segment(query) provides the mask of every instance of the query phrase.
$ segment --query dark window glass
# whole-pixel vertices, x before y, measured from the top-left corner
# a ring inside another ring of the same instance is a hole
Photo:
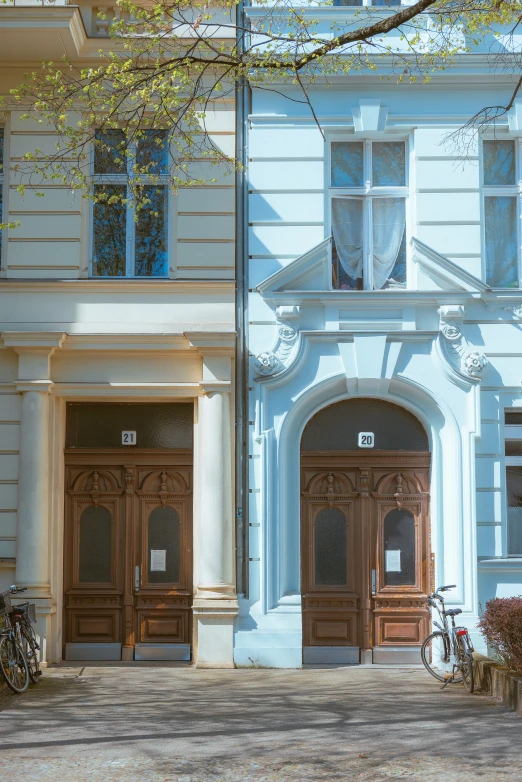
[[[375,186],[405,186],[406,182],[405,147],[405,142],[374,142],[372,145],[372,184]],[[376,3],[372,5],[390,5],[386,0]]]
[[[384,520],[384,582],[386,586],[415,585],[415,524],[413,515],[406,509],[394,509],[387,514]]]
[[[167,274],[167,188],[162,186],[147,186],[143,188],[143,196],[151,202],[139,211],[137,221],[135,225],[135,276],[161,276]]]
[[[487,196],[484,200],[485,234],[486,266],[486,283],[495,288],[515,288],[519,287],[518,276],[517,222],[517,196]]]
[[[3,166],[4,144],[4,129],[0,127],[0,224],[2,221],[2,207],[3,189],[3,185],[1,177],[3,176]],[[2,238],[2,231],[0,231],[0,264],[1,262]]]
[[[94,238],[92,272],[94,276],[112,276],[123,277],[126,273],[126,206],[119,200],[113,203],[108,203],[112,197],[119,199],[126,196],[126,187],[118,185],[96,185],[95,190],[96,197],[105,194],[105,201],[93,204],[93,232]]]
[[[505,447],[505,452],[506,456],[522,456],[522,439],[520,440],[506,440]]]
[[[109,129],[104,131],[97,131],[95,136],[94,149],[94,173],[102,175],[105,174],[125,174],[127,169],[126,158],[126,141],[124,131],[116,129]]]
[[[180,519],[176,510],[168,506],[155,508],[150,514],[148,522],[148,583],[178,583],[180,579]]]
[[[508,556],[522,556],[522,467],[508,466],[506,470],[507,493],[508,503]]]
[[[362,6],[362,0],[333,0],[333,6]]]
[[[145,130],[143,137],[137,140],[136,164],[139,170],[146,166],[146,172],[156,176],[166,173],[167,167],[167,134],[165,130]]]
[[[100,505],[87,508],[82,512],[80,519],[79,562],[79,583],[111,583],[111,558],[112,526],[111,515],[108,509]]]
[[[483,146],[484,185],[512,185],[516,184],[515,158],[515,146],[513,141],[484,141]]]
[[[321,410],[309,421],[302,436],[301,447],[303,451],[326,450],[358,450],[358,432],[373,432],[375,436],[375,450],[429,451],[429,445],[427,436],[420,422],[410,412],[399,406],[379,400],[367,398],[342,401]]]
[[[70,403],[67,408],[66,444],[68,448],[122,448],[122,431],[137,431],[137,449],[146,448],[192,449],[193,433],[193,404],[92,404]]]
[[[505,411],[505,423],[509,425],[522,425],[522,411],[516,412],[517,411],[510,412],[512,411]]]
[[[363,152],[363,142],[333,142],[331,146],[331,184],[335,187],[362,187],[364,183]]]
[[[333,585],[340,586],[346,585],[347,581],[346,520],[344,515],[337,507],[320,510],[315,519],[314,529],[315,575],[315,584],[321,586]]]

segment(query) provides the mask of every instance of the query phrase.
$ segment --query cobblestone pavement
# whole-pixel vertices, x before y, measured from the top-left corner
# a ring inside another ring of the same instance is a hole
[[[349,668],[292,671],[266,670],[211,671],[175,668],[158,664],[132,666],[59,668],[47,671],[41,682],[22,696],[0,697],[0,781],[19,782],[247,782],[333,780],[369,780],[403,779],[426,782],[481,779],[490,782],[522,779],[522,720],[491,699],[468,695],[459,684],[442,691],[424,670]]]

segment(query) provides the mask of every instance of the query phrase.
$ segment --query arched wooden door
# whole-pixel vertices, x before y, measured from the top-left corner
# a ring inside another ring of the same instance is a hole
[[[303,659],[305,663],[420,662],[420,645],[428,630],[426,595],[430,587],[429,485],[429,452],[318,452],[308,451],[301,454],[302,519],[301,526],[301,557],[303,624]]]
[[[189,660],[191,655],[192,553],[192,453],[155,452],[77,451],[66,450],[66,488],[64,554],[64,655],[66,659],[167,659]]]

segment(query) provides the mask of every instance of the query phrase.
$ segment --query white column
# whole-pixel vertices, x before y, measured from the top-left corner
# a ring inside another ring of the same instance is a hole
[[[16,567],[16,583],[21,586],[27,586],[32,595],[49,596],[50,588],[49,569],[49,536],[48,517],[49,495],[49,400],[47,388],[43,390],[23,391],[22,396],[22,409],[20,433],[18,492],[18,509]]]
[[[238,611],[235,583],[234,562],[234,519],[232,504],[230,401],[229,388],[216,390],[209,388],[199,402],[199,462],[197,470],[198,478],[199,509],[196,571],[198,576],[194,607],[197,665],[209,667],[233,667],[233,635],[234,619]]]

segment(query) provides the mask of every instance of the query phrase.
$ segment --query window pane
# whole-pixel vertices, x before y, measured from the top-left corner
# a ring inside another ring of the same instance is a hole
[[[371,5],[376,6],[396,6],[400,5],[400,0],[371,0]]]
[[[508,507],[508,556],[522,556],[522,467],[508,467],[506,471]]]
[[[4,129],[0,127],[0,174],[3,174],[3,166],[4,146]]]
[[[484,141],[483,146],[484,180],[484,185],[508,185],[516,183],[515,162],[515,147],[513,141]]]
[[[148,583],[178,583],[180,579],[180,558],[181,554],[180,541],[180,520],[177,511],[171,507],[156,507],[150,514],[148,522]]]
[[[505,411],[505,424],[510,425],[522,425],[522,411]]]
[[[332,186],[343,187],[362,187],[364,183],[363,156],[363,142],[333,142],[331,146],[331,180]]]
[[[393,198],[377,198],[372,200],[373,230],[373,261],[374,289],[405,287],[406,281],[406,249],[405,226],[405,200]]]
[[[148,186],[143,188],[143,196],[151,201],[138,214],[138,218],[135,228],[135,276],[166,276],[168,271],[167,264],[167,209],[168,197],[167,188],[163,186]]]
[[[363,203],[361,199],[345,198],[347,199],[335,198],[332,201],[332,226],[333,246],[332,250],[333,268],[333,286],[338,289],[362,289],[363,267]]]
[[[125,174],[126,170],[126,158],[125,154],[126,142],[124,132],[116,129],[100,131],[96,132],[94,147],[94,170],[95,174]]]
[[[97,185],[95,189],[95,195],[106,194],[106,200],[102,202],[93,204],[93,257],[92,272],[94,276],[126,276],[126,206],[120,201],[111,204],[106,202],[112,197],[126,197],[126,187],[118,185]]]
[[[167,169],[167,133],[163,130],[145,130],[143,138],[139,139],[137,143],[137,149],[136,162],[139,167],[148,166],[147,171],[153,175],[165,174]]]
[[[403,186],[406,184],[405,161],[405,146],[404,142],[376,142],[372,144],[372,182],[374,186]]]
[[[347,581],[346,519],[343,513],[337,508],[322,509],[317,515],[314,524],[315,581],[315,585],[334,585],[341,586],[346,585]]]
[[[486,281],[488,285],[499,288],[506,287],[518,287],[517,229],[516,224],[517,201],[516,197],[496,196],[489,196],[484,199],[486,267]]]
[[[392,586],[415,585],[415,524],[413,515],[406,509],[394,509],[387,514],[384,520],[384,570],[385,576],[384,581],[386,586]]]
[[[85,509],[82,513],[80,519],[79,548],[79,583],[111,583],[111,556],[112,526],[111,515],[108,509],[102,506],[93,506]]]
[[[186,403],[68,403],[66,419],[66,448],[122,448],[122,431],[136,431],[137,448],[172,449],[182,449],[193,450],[193,405]]]
[[[333,0],[333,6],[362,6],[362,0]]]

